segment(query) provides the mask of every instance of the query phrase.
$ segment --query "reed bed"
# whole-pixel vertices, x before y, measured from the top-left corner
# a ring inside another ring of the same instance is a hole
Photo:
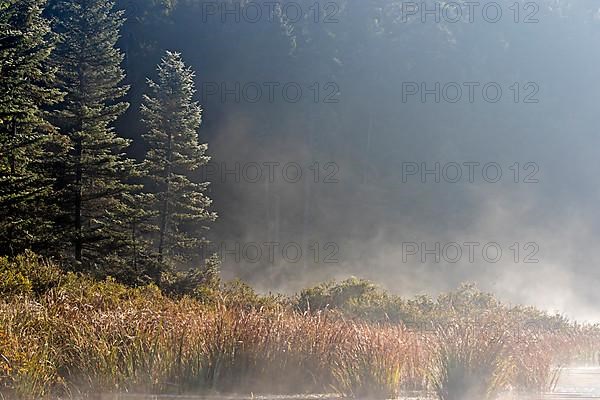
[[[303,314],[282,310],[230,308],[222,304],[215,307],[207,307],[191,299],[173,300],[154,294],[147,299],[139,296],[122,300],[115,304],[103,303],[95,296],[91,301],[52,293],[40,301],[24,298],[0,302],[0,352],[2,359],[2,387],[13,395],[21,397],[41,397],[53,394],[79,395],[99,391],[144,391],[156,393],[176,393],[206,391],[229,391],[261,393],[334,392],[349,395],[391,395],[397,393],[405,373],[404,364],[413,347],[408,333],[398,326],[383,327],[363,322],[346,320],[334,312]]]
[[[541,329],[523,332],[523,321],[504,308],[468,315],[461,313],[448,315],[431,325],[433,329],[409,329],[401,323],[375,322],[349,317],[337,310],[299,311],[282,303],[271,307],[245,306],[241,302],[215,301],[209,304],[187,297],[176,299],[165,296],[157,287],[128,288],[110,280],[98,282],[79,276],[70,275],[53,288],[40,295],[15,294],[0,300],[0,394],[7,398],[40,398],[54,396],[83,396],[99,392],[196,393],[337,393],[345,396],[382,399],[395,397],[405,390],[428,392],[443,400],[485,400],[507,390],[542,391],[554,384],[556,367],[597,352],[600,337],[596,328],[562,324],[560,329]]]
[[[508,382],[510,369],[512,344],[509,339],[510,331],[507,327],[495,324],[502,321],[484,319],[484,321],[462,320],[457,320],[447,325],[438,326],[434,334],[428,343],[432,356],[429,360],[427,371],[432,388],[439,399],[444,400],[482,400],[492,398],[504,388]]]

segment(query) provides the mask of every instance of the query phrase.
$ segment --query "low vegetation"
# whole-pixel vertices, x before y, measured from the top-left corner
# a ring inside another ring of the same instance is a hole
[[[68,273],[30,253],[11,259],[0,259],[2,299],[0,303],[0,389],[5,398],[39,398],[57,395],[76,396],[102,392],[201,393],[213,392],[262,393],[333,393],[357,397],[388,398],[406,390],[427,391],[444,400],[485,399],[505,390],[541,391],[552,385],[556,367],[577,357],[587,357],[596,349],[600,338],[597,327],[575,325],[559,317],[526,308],[509,308],[470,285],[436,299],[423,297],[405,301],[359,279],[323,284],[292,297],[259,295],[239,281],[223,285],[214,277],[214,264],[210,264],[212,279],[198,278],[185,294],[152,285],[130,288],[109,278],[100,281],[81,274]]]

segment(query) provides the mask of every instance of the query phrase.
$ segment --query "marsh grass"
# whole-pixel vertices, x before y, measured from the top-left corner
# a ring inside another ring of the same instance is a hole
[[[11,294],[0,299],[0,393],[6,398],[40,398],[52,396],[83,396],[96,393],[256,393],[332,393],[363,398],[391,398],[406,390],[430,391],[442,400],[485,400],[504,390],[544,390],[554,383],[556,367],[582,355],[592,354],[598,349],[599,337],[597,328],[563,324],[555,330],[542,326],[538,331],[522,333],[519,329],[523,321],[522,314],[497,306],[485,312],[442,312],[433,329],[408,329],[403,323],[374,321],[348,316],[341,310],[301,311],[285,302],[274,302],[263,299],[247,301],[248,297],[236,298],[233,290],[208,302],[184,296],[176,298],[167,297],[155,286],[128,288],[110,279],[99,281],[75,274],[61,275],[58,280],[49,265],[43,279],[54,282],[46,291],[32,292],[32,272],[11,274]]]
[[[126,293],[118,303],[110,299],[104,304],[95,293],[90,299],[52,292],[39,302],[20,297],[0,304],[0,324],[3,340],[0,352],[11,364],[2,363],[2,381],[4,389],[19,397],[42,397],[52,393],[67,394],[104,391],[144,391],[158,393],[181,393],[191,391],[231,391],[260,393],[319,392],[335,390],[343,394],[396,393],[401,380],[403,351],[407,344],[401,327],[382,328],[364,323],[347,321],[334,313],[300,314],[283,310],[270,310],[229,308],[225,305],[209,308],[191,299],[172,300],[155,293],[153,299],[146,299],[139,294]]]

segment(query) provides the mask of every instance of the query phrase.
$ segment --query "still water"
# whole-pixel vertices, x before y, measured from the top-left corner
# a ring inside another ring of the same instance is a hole
[[[563,369],[554,391],[533,398],[523,399],[519,399],[509,396],[510,400],[573,400],[600,399],[600,367],[572,367]],[[189,396],[163,395],[159,396],[149,395],[122,394],[118,395],[110,395],[100,396],[101,400],[330,400],[339,399],[339,397],[332,395],[309,395],[287,396]],[[403,397],[402,400],[430,400],[430,398],[422,395],[414,394]]]
[[[575,368],[565,368],[562,372],[556,387],[553,393],[547,395],[547,399],[557,400],[560,399],[577,399],[596,398],[600,399],[600,367],[577,367]]]

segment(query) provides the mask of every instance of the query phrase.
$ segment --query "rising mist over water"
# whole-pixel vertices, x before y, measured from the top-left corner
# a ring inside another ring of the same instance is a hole
[[[598,273],[595,264],[595,244],[598,239],[597,122],[600,15],[595,2],[541,0],[533,2],[436,3],[383,1],[324,1],[317,14],[308,2],[286,2],[274,13],[263,3],[179,1],[161,15],[155,11],[162,6],[122,1],[121,6],[135,15],[151,10],[143,25],[130,17],[122,38],[132,83],[143,80],[142,67],[155,65],[162,47],[180,51],[197,72],[196,82],[205,114],[201,135],[210,145],[211,165],[204,171],[220,217],[209,234],[214,246],[225,248],[223,269],[226,276],[247,279],[261,289],[291,291],[322,279],[358,275],[381,282],[392,291],[412,294],[453,288],[463,281],[472,281],[510,301],[530,303],[585,319],[596,319]],[[122,123],[134,137],[140,130],[133,106]],[[472,261],[468,256],[470,242],[479,243]],[[416,242],[418,254],[407,257]],[[502,250],[499,260],[491,253]]]

